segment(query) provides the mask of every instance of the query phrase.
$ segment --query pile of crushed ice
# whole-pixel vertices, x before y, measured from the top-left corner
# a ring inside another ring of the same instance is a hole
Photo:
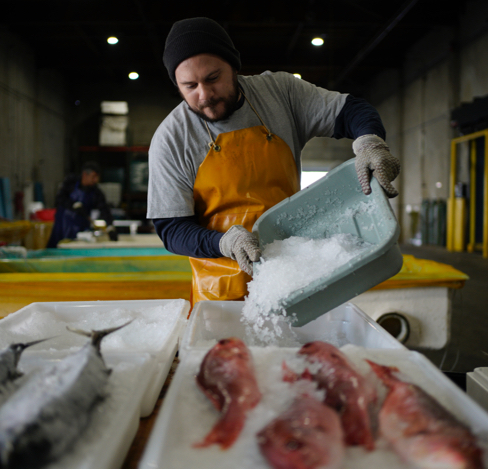
[[[37,350],[44,349],[55,351],[64,350],[76,350],[89,340],[85,337],[69,332],[66,327],[87,331],[98,330],[120,326],[130,322],[127,326],[107,336],[102,343],[102,352],[115,351],[127,351],[138,352],[157,351],[163,348],[169,336],[174,333],[176,327],[181,318],[181,313],[185,307],[185,301],[181,299],[168,301],[163,304],[144,307],[136,306],[119,307],[114,305],[110,307],[99,307],[95,304],[71,308],[67,307],[61,310],[39,306],[38,310],[33,308],[26,312],[20,311],[3,319],[0,331],[0,349],[14,342],[25,342],[45,338],[52,338],[32,348]]]
[[[259,267],[254,274],[253,280],[248,285],[249,295],[245,298],[242,320],[246,325],[248,336],[254,338],[256,344],[275,344],[278,338],[282,337],[284,328],[290,328],[294,320],[293,315],[285,318],[284,301],[293,293],[304,289],[312,283],[318,280],[329,276],[336,270],[371,248],[371,244],[365,242],[356,236],[349,234],[337,234],[325,239],[313,239],[295,236],[282,240],[276,240],[265,247]]]

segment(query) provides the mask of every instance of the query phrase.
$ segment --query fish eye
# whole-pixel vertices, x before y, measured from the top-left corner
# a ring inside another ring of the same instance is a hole
[[[292,440],[287,441],[285,445],[285,447],[289,450],[294,451],[292,450],[297,450],[302,447],[302,443],[301,443],[295,439],[290,439]]]

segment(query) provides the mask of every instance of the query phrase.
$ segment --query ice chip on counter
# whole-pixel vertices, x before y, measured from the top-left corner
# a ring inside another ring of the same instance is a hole
[[[34,337],[49,337],[59,335],[45,344],[45,348],[53,351],[66,350],[76,350],[83,344],[84,340],[68,333],[66,327],[84,330],[100,330],[131,321],[127,327],[107,337],[102,346],[102,351],[137,351],[158,350],[173,330],[180,317],[174,313],[181,311],[185,300],[177,299],[164,304],[147,307],[114,307],[110,309],[98,310],[95,304],[91,309],[80,309],[79,314],[73,314],[73,306],[68,313],[61,310],[51,311],[40,305],[38,310],[33,312],[21,321],[16,320],[15,314],[7,317],[1,321],[0,336],[0,347],[15,342],[23,342],[28,341]]]
[[[278,338],[283,337],[283,328],[290,329],[293,323],[293,316],[284,317],[279,312],[285,314],[283,304],[287,297],[294,292],[304,288],[315,281],[330,275],[337,269],[368,250],[372,245],[355,236],[343,233],[333,235],[329,238],[321,239],[315,239],[293,236],[283,240],[276,240],[264,247],[262,259],[258,269],[253,279],[248,285],[249,294],[245,300],[242,321],[246,324],[249,337],[255,339],[255,345],[276,344]]]

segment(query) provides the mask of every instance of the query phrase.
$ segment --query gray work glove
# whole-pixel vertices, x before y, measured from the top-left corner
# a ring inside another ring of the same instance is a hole
[[[382,138],[372,134],[368,134],[357,138],[353,143],[353,150],[356,156],[355,166],[358,177],[363,193],[367,195],[371,193],[370,181],[371,173],[376,178],[385,191],[388,197],[392,198],[398,195],[398,191],[393,187],[391,183],[398,175],[400,171],[400,159],[391,154],[388,147]]]
[[[258,239],[254,234],[248,231],[241,225],[233,225],[222,237],[219,244],[220,251],[223,255],[237,261],[241,270],[252,276],[253,269],[252,262],[259,261],[261,254]]]

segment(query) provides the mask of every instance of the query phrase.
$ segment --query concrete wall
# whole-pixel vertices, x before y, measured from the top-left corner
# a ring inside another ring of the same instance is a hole
[[[0,29],[0,176],[10,178],[13,198],[16,193],[23,192],[26,202],[33,193],[32,188],[34,181],[43,183],[44,200],[47,207],[54,207],[55,196],[60,184],[68,172],[78,171],[81,165],[79,146],[98,146],[102,101],[129,101],[129,123],[127,131],[127,145],[148,146],[156,129],[165,116],[180,102],[179,95],[168,85],[169,79],[164,75],[160,83],[134,82],[127,79],[121,83],[99,84],[95,83],[85,84],[64,83],[61,74],[39,67],[31,50],[21,39],[4,29]],[[24,218],[24,213],[15,213],[15,218]]]
[[[6,31],[0,30],[0,176],[11,178],[12,196],[21,191],[28,195],[28,186],[35,181],[43,182],[46,205],[53,206],[57,181],[63,178],[66,153],[66,113],[63,81],[59,75],[48,70],[37,68],[30,49],[20,40]]]
[[[450,154],[450,141],[459,135],[458,130],[451,128],[450,117],[451,110],[460,104],[488,94],[488,32],[484,19],[488,14],[487,2],[474,1],[468,4],[468,9],[462,17],[458,28],[437,28],[410,49],[401,70],[385,73],[375,79],[370,85],[369,101],[377,107],[387,130],[387,140],[392,152],[400,157],[403,171],[395,184],[401,195],[391,201],[402,227],[402,240],[406,241],[414,236],[412,219],[419,210],[422,199],[448,198],[449,192]]]
[[[156,82],[146,83],[142,77],[137,81],[128,80],[124,83],[92,84],[77,86],[76,92],[73,96],[73,102],[79,102],[74,108],[72,129],[73,145],[89,145],[94,146],[98,145],[101,114],[101,101],[127,101],[129,111],[128,115],[129,121],[127,129],[127,146],[144,146],[149,145],[155,131],[161,122],[181,100],[175,91],[166,84]],[[73,158],[77,157],[76,149],[73,149]]]
[[[461,104],[488,94],[488,31],[485,19],[488,15],[488,1],[475,0],[469,3],[456,28],[439,27],[410,49],[401,68],[385,72],[370,83],[367,99],[379,110],[387,132],[387,140],[392,152],[401,157],[402,173],[394,183],[400,191],[400,196],[390,201],[402,226],[402,236],[405,241],[412,236],[411,212],[418,209],[423,198],[446,198],[448,194],[449,174],[450,140],[459,134],[450,126],[450,111]],[[168,78],[161,76],[161,83],[145,84],[143,79],[116,86],[89,84],[67,91],[60,76],[47,70],[39,69],[28,47],[6,31],[0,30],[0,176],[11,177],[13,191],[21,191],[29,181],[43,181],[46,204],[52,207],[57,187],[66,173],[75,169],[79,158],[78,145],[97,145],[100,120],[100,104],[102,100],[123,100],[129,103],[128,145],[148,145],[158,125],[181,99],[167,85]],[[313,139],[305,148],[303,154],[304,169],[330,169],[353,156],[350,139]]]

